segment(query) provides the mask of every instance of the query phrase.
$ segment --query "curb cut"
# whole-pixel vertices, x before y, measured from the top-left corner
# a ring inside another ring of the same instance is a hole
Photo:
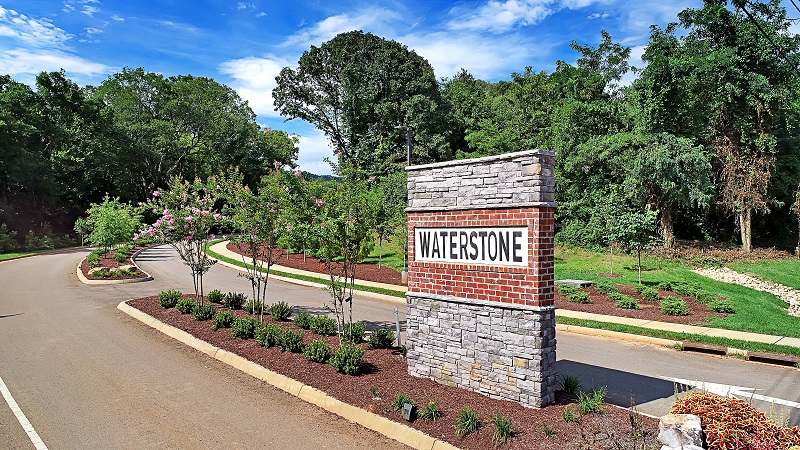
[[[117,309],[128,315],[184,344],[213,358],[265,382],[289,394],[364,427],[418,450],[460,450],[449,443],[432,437],[418,430],[348,404],[332,397],[322,391],[270,370],[231,352],[212,345],[161,321],[127,304],[127,300],[118,304]]]
[[[91,280],[85,277],[81,270],[81,266],[86,257],[80,261],[77,266],[77,277],[82,283],[90,285],[107,285],[124,284],[142,282],[151,281],[155,279],[148,273],[142,270],[135,261],[135,258],[143,251],[150,247],[144,247],[131,255],[131,262],[138,270],[148,276],[141,278],[136,278],[116,280]]]
[[[607,330],[585,327],[574,325],[560,324],[556,324],[556,330],[560,331],[592,336],[599,336],[640,343],[664,347],[674,348],[678,345],[681,345],[681,341],[665,339]]]
[[[380,300],[405,306],[407,304],[405,298],[402,298],[389,295],[354,289],[359,295],[373,299]],[[327,285],[319,283],[303,280],[270,274],[270,279],[274,279],[279,281],[310,287],[321,289],[325,289]],[[216,264],[244,273],[246,272],[246,269],[236,265],[215,258],[207,253],[208,257],[217,261]]]

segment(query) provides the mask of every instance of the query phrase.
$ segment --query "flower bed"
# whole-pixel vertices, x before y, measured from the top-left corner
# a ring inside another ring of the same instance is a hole
[[[124,260],[119,261],[114,258],[115,251],[108,252],[99,256],[97,267],[91,267],[88,261],[88,257],[81,262],[80,267],[83,276],[90,280],[121,280],[130,279],[147,278],[149,275],[141,271],[134,263],[131,258],[137,251],[141,250],[145,246],[136,246],[125,251],[126,256]]]
[[[418,407],[423,407],[431,401],[437,401],[443,413],[442,417],[436,420],[418,419],[409,425],[437,438],[442,439],[464,449],[485,449],[493,447],[492,438],[495,428],[490,422],[492,415],[509,416],[515,431],[513,438],[498,448],[533,449],[571,449],[586,448],[587,440],[595,441],[593,448],[614,448],[615,441],[623,441],[623,448],[630,448],[631,435],[644,440],[651,447],[656,447],[657,421],[606,405],[602,412],[584,415],[576,414],[578,421],[566,422],[564,418],[565,407],[579,412],[575,397],[559,392],[556,404],[540,409],[529,409],[511,402],[492,399],[476,393],[435,383],[431,380],[408,375],[405,361],[399,349],[371,349],[365,344],[359,344],[365,351],[365,368],[358,376],[340,374],[330,365],[311,362],[298,353],[282,352],[276,347],[264,348],[253,339],[239,339],[232,336],[230,329],[222,328],[212,332],[211,321],[197,321],[189,314],[182,314],[173,308],[161,308],[158,297],[153,296],[129,301],[130,305],[164,322],[181,329],[211,344],[237,354],[272,370],[319,389],[340,400],[399,422],[404,420],[390,406],[398,394],[405,394],[415,401]],[[476,412],[481,424],[476,432],[456,437],[453,422],[463,407],[470,407]],[[339,346],[337,337],[322,337],[305,330],[303,338],[304,345],[315,339],[323,339],[334,348]],[[268,317],[267,322],[299,330],[290,322],[277,322]],[[641,429],[631,433],[631,417],[635,418]],[[236,310],[237,317],[247,315],[242,310]]]

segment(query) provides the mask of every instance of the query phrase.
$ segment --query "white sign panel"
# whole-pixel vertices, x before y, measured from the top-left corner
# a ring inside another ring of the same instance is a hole
[[[419,261],[440,262],[463,264],[516,266],[527,267],[530,246],[527,227],[503,227],[481,228],[471,227],[449,228],[432,228],[416,227],[414,231],[415,243],[415,259]]]

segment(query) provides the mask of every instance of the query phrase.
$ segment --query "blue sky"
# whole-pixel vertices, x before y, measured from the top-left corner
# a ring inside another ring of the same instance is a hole
[[[680,10],[701,5],[699,0],[664,1],[614,0],[507,0],[370,2],[297,0],[293,1],[153,0],[133,1],[87,0],[0,0],[0,73],[12,75],[14,79],[30,84],[38,72],[64,69],[68,76],[80,84],[98,84],[125,66],[140,67],[169,76],[180,74],[211,77],[236,89],[258,115],[258,123],[300,135],[300,168],[316,173],[330,173],[323,157],[332,155],[324,136],[310,125],[297,121],[286,123],[273,109],[271,95],[275,77],[283,66],[294,66],[300,55],[312,45],[319,45],[341,32],[359,29],[401,42],[430,61],[438,77],[450,77],[463,67],[479,78],[493,81],[510,78],[510,74],[530,65],[536,70],[552,71],[558,59],[573,63],[577,54],[568,48],[571,40],[596,46],[602,29],[610,31],[615,41],[632,48],[632,65],[641,65],[640,57],[649,36],[649,25],[675,21]],[[800,15],[795,9],[789,9],[790,18]]]

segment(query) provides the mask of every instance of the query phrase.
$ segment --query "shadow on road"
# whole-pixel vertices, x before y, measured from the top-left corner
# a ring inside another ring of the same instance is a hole
[[[664,400],[674,397],[676,388],[675,383],[661,379],[568,360],[560,360],[555,363],[555,369],[559,375],[569,375],[578,377],[582,385],[582,390],[587,391],[594,387],[607,387],[608,393],[606,399],[608,403],[623,407],[647,403],[658,400]]]
[[[371,331],[380,327],[388,327],[393,331],[395,331],[395,325],[394,316],[390,314],[385,321],[381,321],[359,320],[365,323],[367,331]],[[313,315],[327,315],[331,317],[336,317],[324,307],[319,307],[299,306],[295,305],[292,309],[294,315],[300,312],[306,312]],[[401,332],[405,332],[406,324],[406,320],[401,320],[400,323]],[[354,317],[353,321],[359,321],[358,317]]]

